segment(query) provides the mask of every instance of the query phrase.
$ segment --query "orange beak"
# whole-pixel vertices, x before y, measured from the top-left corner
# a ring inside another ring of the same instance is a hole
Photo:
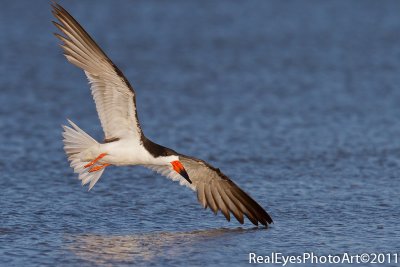
[[[189,177],[186,171],[180,161],[172,161],[171,163],[173,167],[173,169],[189,182],[191,185],[192,183],[192,182]]]

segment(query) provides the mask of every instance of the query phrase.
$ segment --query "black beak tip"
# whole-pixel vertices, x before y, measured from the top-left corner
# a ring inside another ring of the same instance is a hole
[[[192,182],[189,177],[186,171],[184,170],[183,169],[180,173],[180,175],[186,179],[191,185],[192,183]]]

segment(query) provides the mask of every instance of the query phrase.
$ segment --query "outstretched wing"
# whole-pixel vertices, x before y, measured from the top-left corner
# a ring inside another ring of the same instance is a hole
[[[208,207],[216,214],[219,209],[230,222],[230,212],[242,225],[244,222],[244,214],[255,226],[259,223],[267,226],[273,222],[268,213],[254,200],[218,169],[213,167],[204,161],[194,158],[181,155],[179,157],[193,184],[190,184],[181,176],[167,166],[147,165],[145,166],[164,175],[174,180],[180,181],[180,185],[185,185],[197,191],[198,200],[204,208]]]
[[[141,134],[141,130],[136,111],[136,103],[134,90],[122,73],[113,63],[89,35],[71,15],[62,7],[55,3],[53,6],[53,13],[60,23],[52,22],[64,35],[55,34],[63,43],[61,46],[68,61],[82,69],[83,69],[91,85],[91,90],[104,133],[106,141],[112,141],[128,134],[140,138]]]

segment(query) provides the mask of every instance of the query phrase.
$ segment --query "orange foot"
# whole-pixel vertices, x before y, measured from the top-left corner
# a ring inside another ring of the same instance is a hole
[[[112,165],[110,164],[106,163],[104,164],[92,167],[89,171],[91,174],[91,172],[95,172],[100,170],[106,167]]]
[[[101,154],[96,158],[84,166],[84,168],[87,168],[94,165],[94,164],[105,156],[107,155],[107,153],[103,153]]]

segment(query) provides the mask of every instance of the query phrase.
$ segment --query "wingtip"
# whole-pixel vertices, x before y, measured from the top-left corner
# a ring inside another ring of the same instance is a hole
[[[72,123],[72,119],[71,121],[68,117],[67,120],[70,125],[71,126],[75,129],[79,128],[78,129],[80,128],[73,122]]]
[[[63,46],[65,43],[63,39],[64,39],[64,37],[58,33],[56,32],[54,32],[53,35],[61,41],[64,42],[58,45]]]
[[[61,6],[57,3],[55,1],[51,1],[50,5],[52,9],[51,11],[54,16],[57,17],[58,17],[58,13],[60,13],[60,8]]]
[[[51,7],[54,9],[59,9],[57,8],[61,7],[55,0],[51,0],[50,3]]]

